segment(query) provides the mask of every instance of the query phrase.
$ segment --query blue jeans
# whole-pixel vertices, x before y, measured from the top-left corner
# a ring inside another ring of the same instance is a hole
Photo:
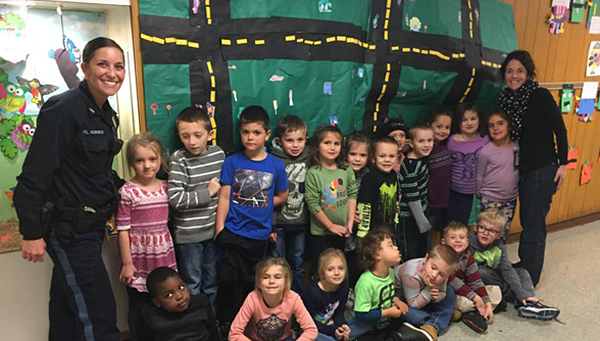
[[[534,286],[539,282],[543,266],[546,242],[546,217],[549,211],[553,196],[556,191],[556,185],[554,179],[558,166],[555,164],[551,164],[521,175],[520,174],[519,185],[520,209],[520,221],[523,229],[521,233],[518,253],[521,261],[521,266],[527,270],[531,276]]]
[[[420,309],[409,307],[408,312],[403,317],[405,321],[417,327],[419,327],[426,324],[434,326],[437,330],[438,334],[444,331],[449,325],[454,308],[455,300],[455,292],[448,284],[446,287],[446,297],[441,301],[436,303],[432,302]]]
[[[335,339],[335,337],[324,334],[323,334],[319,332],[317,338],[314,340],[319,341],[337,341],[337,339]]]
[[[215,309],[215,302],[217,290],[217,279],[215,253],[215,246],[212,240],[207,240],[202,242],[183,244],[175,244],[178,263],[179,272],[182,278],[187,285],[189,290],[192,295],[202,293],[206,295],[211,303],[212,309]]]
[[[281,228],[276,227],[275,230],[277,233],[277,242],[272,252],[272,256],[285,258],[288,262],[291,268],[293,277],[291,289],[299,294],[303,294],[304,284],[303,286],[304,274],[303,264],[304,260],[305,236],[305,230],[303,229],[287,231]]]

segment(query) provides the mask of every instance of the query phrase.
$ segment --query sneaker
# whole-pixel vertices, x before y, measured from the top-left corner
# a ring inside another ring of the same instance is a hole
[[[460,321],[462,316],[462,312],[458,309],[454,309],[452,314],[451,319],[452,322],[456,322]]]
[[[507,303],[503,298],[494,309],[493,312],[494,314],[506,311],[508,307]]]
[[[549,321],[557,318],[561,311],[557,308],[544,305],[540,302],[527,302],[527,305],[518,308],[518,316],[521,317],[531,319],[537,319],[543,321]]]
[[[432,338],[432,336],[426,331],[424,329],[418,328],[406,322],[404,322],[398,329],[398,330],[390,334],[387,340],[400,341],[436,341],[437,339]],[[437,331],[436,334],[437,337]]]
[[[479,314],[478,312],[469,312],[462,315],[462,322],[477,333],[483,333],[487,330],[488,326],[486,321],[484,317]]]

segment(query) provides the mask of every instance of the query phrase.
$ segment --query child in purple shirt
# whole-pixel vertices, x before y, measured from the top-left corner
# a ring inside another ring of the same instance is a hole
[[[480,108],[472,103],[463,103],[458,106],[454,121],[454,129],[459,133],[453,134],[449,139],[447,148],[451,150],[452,164],[452,170],[450,190],[449,213],[449,221],[458,221],[468,226],[473,200],[473,196],[476,191],[477,157],[479,150],[489,142],[489,138],[482,133],[480,127],[480,123],[482,115]]]
[[[514,163],[516,147],[515,143],[510,140],[510,121],[507,115],[501,109],[497,109],[490,114],[488,121],[488,125],[490,136],[492,141],[481,149],[478,156],[478,165],[476,187],[476,194],[481,200],[481,211],[492,207],[503,212],[508,218],[502,233],[502,240],[506,241],[513,216],[518,192],[518,187],[519,173]]]
[[[448,211],[450,187],[452,163],[451,152],[448,148],[447,144],[452,122],[452,111],[443,107],[435,107],[430,114],[428,120],[434,133],[434,148],[429,156],[428,205],[427,216],[434,230],[441,231],[448,222]]]

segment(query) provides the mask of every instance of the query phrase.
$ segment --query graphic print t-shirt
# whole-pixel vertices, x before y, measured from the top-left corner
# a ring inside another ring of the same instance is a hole
[[[373,310],[381,310],[386,309],[392,306],[395,294],[394,281],[394,271],[390,268],[388,272],[388,276],[384,278],[377,277],[369,270],[365,271],[360,277],[355,287],[356,295],[355,305],[354,308],[355,312],[362,312],[367,313]],[[383,329],[389,325],[389,317],[381,318],[381,322],[375,327],[378,329]]]
[[[358,226],[358,231],[357,236],[363,238],[372,229],[381,225],[385,225],[393,230],[398,222],[399,199],[398,192],[398,177],[396,172],[392,170],[390,173],[385,173],[375,168],[362,178],[362,186],[359,192],[357,202],[357,208],[361,220]]]
[[[288,185],[285,168],[282,162],[269,154],[262,161],[253,161],[246,156],[243,151],[233,155],[226,159],[223,167],[221,179],[221,184],[231,186],[230,207],[224,226],[233,233],[255,240],[266,240],[272,228],[274,195],[276,191],[284,191],[288,189]]]

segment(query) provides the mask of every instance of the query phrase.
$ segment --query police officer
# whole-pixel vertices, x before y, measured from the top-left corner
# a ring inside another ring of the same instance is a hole
[[[50,292],[49,315],[50,326],[49,339],[65,341],[82,340],[119,340],[119,332],[116,326],[116,304],[101,254],[105,222],[112,214],[117,203],[117,190],[121,180],[111,168],[114,156],[119,152],[122,142],[116,136],[117,116],[106,100],[120,89],[125,73],[123,49],[115,42],[107,38],[95,38],[84,47],[81,67],[86,77],[77,87],[49,99],[40,110],[36,133],[25,161],[14,194],[14,203],[20,223],[20,232],[23,236],[22,257],[28,261],[42,262],[46,250],[54,263]]]

